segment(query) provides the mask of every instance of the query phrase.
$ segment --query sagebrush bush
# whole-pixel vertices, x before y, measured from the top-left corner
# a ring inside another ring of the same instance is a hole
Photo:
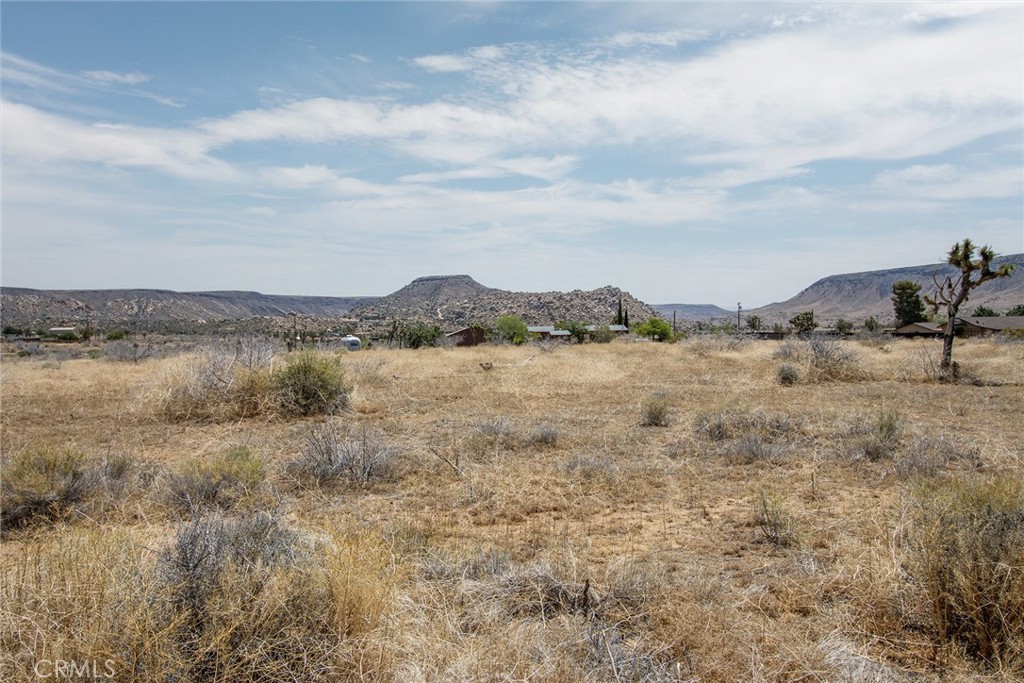
[[[265,463],[244,446],[230,450],[217,459],[193,461],[180,471],[169,473],[165,480],[168,500],[171,506],[194,514],[206,507],[231,508],[243,500],[253,495],[266,478]]]
[[[133,634],[136,672],[144,679],[160,677],[184,681],[231,680],[288,681],[335,681],[357,670],[344,656],[353,640],[374,627],[387,607],[389,559],[381,545],[354,538],[316,539],[285,526],[276,514],[261,513],[232,522],[216,517],[199,517],[181,526],[172,542],[161,553],[156,570],[158,578],[148,599],[153,606],[144,629]]]
[[[776,374],[777,379],[782,386],[792,386],[798,383],[800,379],[800,374],[798,369],[793,365],[789,363],[784,363],[778,367]]]
[[[912,574],[923,590],[929,606],[931,633],[938,646],[951,645],[997,669],[1024,674],[1024,481],[1015,477],[1003,477],[993,480],[954,479],[938,481],[932,480],[915,491],[917,510],[910,532],[914,550]]]
[[[62,519],[81,510],[98,488],[101,478],[99,468],[78,451],[49,448],[37,448],[21,451],[12,458],[3,462],[0,471],[0,525],[4,531]]]
[[[272,383],[280,409],[287,414],[307,416],[316,415],[332,415],[348,407],[352,387],[346,376],[340,361],[336,356],[308,351],[301,351],[288,356],[283,367],[276,369],[272,376]]]
[[[814,337],[808,341],[809,355],[809,374],[812,379],[819,382],[861,379],[863,374],[859,367],[856,354],[845,346],[842,342],[830,339]]]
[[[779,464],[783,461],[788,448],[787,444],[773,442],[758,434],[751,434],[736,440],[732,455],[743,463],[748,464],[762,463]]]
[[[391,479],[395,476],[398,451],[385,443],[381,434],[364,426],[354,431],[339,430],[333,423],[325,423],[316,426],[307,433],[304,446],[299,455],[286,465],[286,472],[302,485],[328,486],[335,484],[356,485]]]
[[[670,423],[671,417],[671,403],[668,396],[663,393],[655,393],[643,400],[640,407],[640,424],[644,426],[666,426]]]
[[[958,467],[970,471],[980,469],[982,465],[981,449],[976,445],[957,438],[943,435],[935,436],[926,435],[915,439],[912,443],[896,452],[893,457],[893,466],[897,475],[905,477],[914,476],[935,476],[954,467]]]

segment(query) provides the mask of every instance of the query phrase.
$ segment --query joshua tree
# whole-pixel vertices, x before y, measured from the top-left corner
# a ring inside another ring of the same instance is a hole
[[[954,244],[947,257],[947,263],[959,269],[959,275],[945,277],[941,282],[933,275],[936,290],[933,296],[924,299],[936,314],[943,306],[947,318],[943,338],[943,351],[940,366],[940,378],[945,381],[956,379],[958,367],[952,361],[952,353],[956,318],[960,308],[967,300],[971,291],[988,280],[1009,276],[1013,270],[1013,264],[1004,264],[993,270],[990,265],[996,255],[990,246],[982,246],[978,251],[978,259],[974,258],[975,246],[968,238],[961,243]]]
[[[788,321],[795,329],[798,334],[810,334],[819,324],[815,321],[813,311],[803,311],[792,318]]]

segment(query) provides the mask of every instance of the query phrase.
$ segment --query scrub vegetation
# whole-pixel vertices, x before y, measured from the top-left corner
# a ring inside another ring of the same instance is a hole
[[[942,351],[937,340],[743,341],[696,337],[673,343],[623,340],[540,350],[536,344],[327,353],[207,348],[181,356],[120,363],[104,358],[56,361],[5,358],[3,363],[0,582],[0,679],[31,682],[60,662],[90,662],[117,681],[936,681],[1010,681],[1024,678],[1024,454],[1019,428],[1024,409],[1024,345],[1011,341],[971,338],[958,343],[958,360],[975,381],[952,385],[937,381],[931,363]]]

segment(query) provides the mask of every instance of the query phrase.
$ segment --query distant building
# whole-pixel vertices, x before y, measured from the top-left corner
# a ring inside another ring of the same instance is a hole
[[[445,338],[451,342],[456,346],[477,346],[485,341],[486,331],[481,327],[475,326],[473,327],[466,327],[446,334]]]
[[[975,336],[999,332],[1024,330],[1024,316],[993,316],[991,317],[958,317],[957,322],[957,329],[965,336]]]
[[[624,334],[628,334],[629,330],[626,326],[622,325],[610,324],[612,325],[588,325],[587,328],[588,332],[592,333],[599,328],[605,327],[614,333],[619,335]]]
[[[1011,331],[1024,330],[1024,316],[994,316],[990,317],[957,317],[955,324],[955,330],[958,335],[965,336],[976,336]],[[903,326],[892,331],[893,335],[908,337],[931,336],[941,336],[944,332],[945,327],[944,323],[917,322]]]
[[[922,321],[908,324],[892,330],[893,335],[905,337],[930,337],[941,336],[943,333],[943,324]]]

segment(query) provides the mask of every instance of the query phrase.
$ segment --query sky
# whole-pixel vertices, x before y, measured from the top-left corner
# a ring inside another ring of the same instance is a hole
[[[385,295],[424,275],[467,273],[484,285],[523,292],[619,286],[647,302],[758,306],[787,299],[827,275],[941,262],[952,245],[966,236],[1001,253],[1024,253],[1024,3],[698,3],[22,2],[1,4],[2,285],[52,289],[155,288],[183,291],[244,290],[297,295]]]

